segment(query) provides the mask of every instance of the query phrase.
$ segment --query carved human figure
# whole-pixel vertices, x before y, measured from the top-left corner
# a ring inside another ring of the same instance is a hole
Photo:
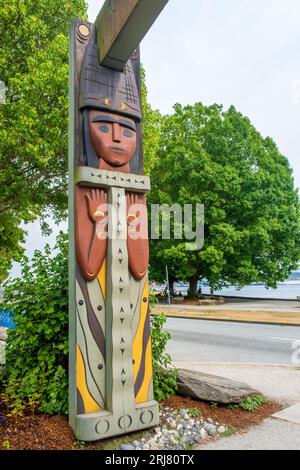
[[[77,257],[81,270],[85,278],[90,281],[96,278],[101,268],[106,254],[107,242],[107,216],[108,212],[107,203],[107,194],[104,190],[79,187],[76,190],[76,235]],[[130,167],[129,163],[135,153],[137,138],[135,121],[129,117],[100,110],[90,110],[88,114],[88,125],[90,142],[99,160],[98,169],[130,173]],[[127,239],[129,266],[130,271],[135,279],[142,279],[147,271],[149,259],[149,250],[147,232],[147,222],[146,199],[145,194],[127,193],[127,214],[128,234]]]

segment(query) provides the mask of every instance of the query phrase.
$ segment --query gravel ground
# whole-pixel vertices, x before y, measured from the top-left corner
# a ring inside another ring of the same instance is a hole
[[[196,409],[191,411],[186,409],[174,410],[168,407],[161,407],[160,415],[161,421],[161,427],[155,428],[155,435],[147,439],[143,438],[139,440],[135,440],[130,444],[124,444],[119,447],[119,450],[190,450],[196,445],[216,436],[221,436],[226,432],[227,428],[222,424],[215,422],[209,418],[205,420],[200,416]]]
[[[271,418],[266,420],[260,425],[253,428],[245,434],[241,434],[230,436],[208,444],[199,446],[197,450],[300,450],[300,425],[294,424]]]

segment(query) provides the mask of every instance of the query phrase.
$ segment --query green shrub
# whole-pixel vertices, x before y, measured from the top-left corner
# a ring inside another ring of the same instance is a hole
[[[67,414],[68,410],[68,242],[66,234],[60,233],[54,251],[47,244],[43,252],[36,251],[31,261],[23,259],[21,278],[9,279],[4,286],[4,300],[0,305],[0,309],[13,310],[16,328],[8,331],[8,338],[6,352],[6,367],[5,372],[1,379],[1,388],[0,395],[11,408],[13,413],[17,413],[29,408],[50,414]],[[176,386],[176,370],[171,368],[168,374],[164,371],[171,365],[171,357],[165,353],[165,346],[170,337],[169,333],[163,332],[162,328],[166,321],[164,315],[160,315],[152,319],[152,336],[154,379],[154,388],[156,399],[165,399],[174,393]]]
[[[269,400],[266,397],[258,395],[254,395],[249,397],[245,400],[239,404],[239,407],[247,411],[255,412],[264,404],[268,403]]]
[[[67,249],[68,250],[67,236],[61,233],[57,240],[54,257],[50,246],[46,246],[43,253],[36,251],[31,262],[24,258],[22,265],[22,274],[20,278],[8,280],[4,290],[4,300],[0,307],[5,309],[14,311],[14,321],[17,327],[8,331],[8,338],[6,352],[6,370],[2,384],[3,395],[12,406],[15,413],[29,407],[37,408],[41,411],[51,414],[58,413],[67,413],[68,407],[68,263]]]
[[[175,393],[177,388],[177,384],[176,380],[177,376],[177,370],[171,366],[172,363],[171,356],[165,352],[167,342],[168,342],[171,337],[170,333],[162,330],[166,322],[166,316],[163,314],[153,315],[151,321],[152,348],[153,360],[153,370],[154,374],[153,381],[155,399],[159,401],[167,399]]]

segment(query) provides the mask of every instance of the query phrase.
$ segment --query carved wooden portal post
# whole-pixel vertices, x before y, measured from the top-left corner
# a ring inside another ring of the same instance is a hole
[[[147,272],[149,256],[147,229],[146,193],[150,190],[150,179],[143,175],[140,90],[140,64],[138,44],[168,0],[154,0],[150,3],[144,0],[107,0],[95,24],[74,20],[71,33],[70,62],[70,135],[69,168],[69,286],[70,320],[70,423],[81,440],[93,441],[157,425],[159,421],[158,405],[153,396],[148,277]]]

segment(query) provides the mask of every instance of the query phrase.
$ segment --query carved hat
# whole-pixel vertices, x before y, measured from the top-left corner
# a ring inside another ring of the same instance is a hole
[[[80,109],[91,108],[119,114],[127,116],[139,121],[141,121],[141,108],[140,99],[135,72],[135,62],[139,61],[139,55],[137,51],[127,63],[123,72],[119,72],[99,65],[98,50],[94,40],[87,46],[82,68],[80,82]]]

